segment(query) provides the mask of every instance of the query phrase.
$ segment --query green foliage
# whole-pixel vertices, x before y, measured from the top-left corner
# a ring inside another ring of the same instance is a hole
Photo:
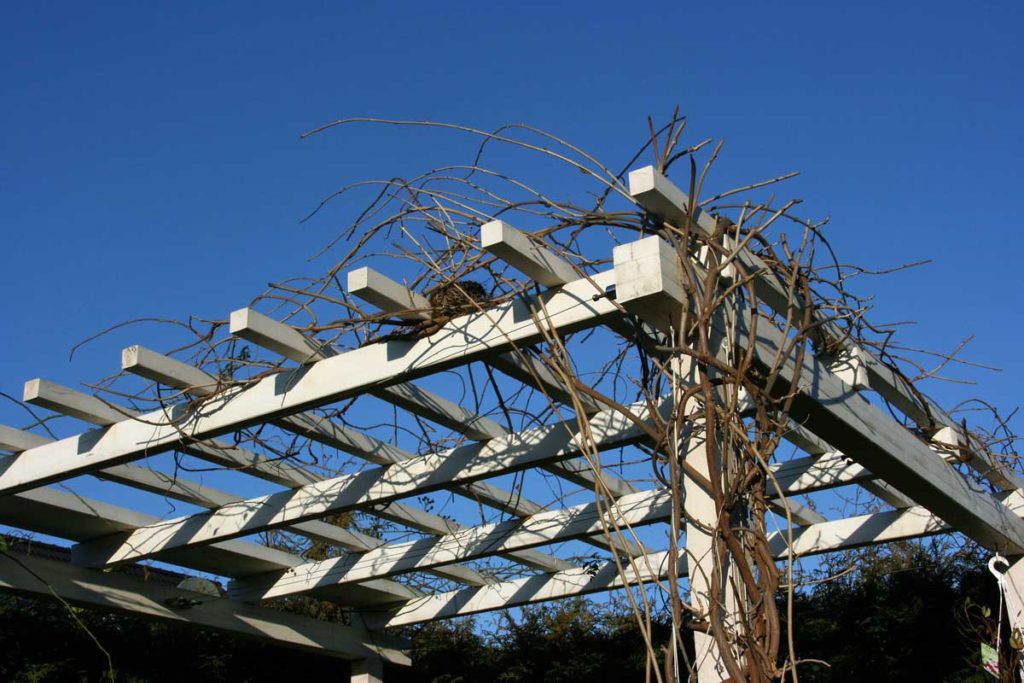
[[[932,543],[902,543],[879,549],[829,557],[822,573],[836,575],[853,566],[856,570],[814,586],[810,591],[798,594],[795,605],[794,632],[798,659],[824,659],[831,667],[807,664],[800,668],[800,683],[860,681],[986,681],[978,666],[979,643],[960,631],[956,616],[968,599],[996,606],[998,599],[996,584],[986,570],[981,555],[970,549],[952,550]]]
[[[796,594],[794,627],[798,658],[826,660],[832,667],[802,664],[799,679],[804,683],[827,681],[940,681],[974,683],[991,680],[977,668],[980,643],[957,626],[966,605],[997,607],[995,580],[986,571],[983,553],[937,545],[907,543],[831,557],[822,567],[822,574],[841,574],[838,578],[809,586]],[[413,628],[413,668],[387,668],[386,683],[428,683],[618,681],[644,680],[647,653],[633,616],[624,605],[574,600],[532,607],[518,613],[440,622]],[[347,666],[338,660],[173,624],[156,623],[132,617],[84,610],[76,612],[112,657],[118,682],[161,682],[278,681],[296,678],[346,680]],[[60,604],[0,596],[0,681],[106,681],[107,659]],[[666,622],[654,623],[655,642],[662,645],[669,635]]]
[[[582,681],[622,681],[643,680],[646,664],[646,650],[632,615],[625,608],[577,599],[525,609],[517,620],[507,614],[493,618],[496,622],[491,633],[483,633],[482,623],[472,619],[427,624],[415,631],[413,658],[416,664],[406,675],[397,675],[393,680],[414,683],[468,683],[478,681],[498,681],[505,683],[544,681],[555,683]],[[662,643],[667,636],[667,624],[655,624],[656,639]]]
[[[165,624],[123,615],[81,609],[75,611],[89,630],[112,656],[118,683],[169,682],[273,681],[288,680],[298,671],[339,681],[347,668],[338,660],[174,624]],[[21,683],[40,681],[98,682],[109,681],[106,658],[89,637],[69,616],[65,607],[54,602],[0,596],[0,680]]]

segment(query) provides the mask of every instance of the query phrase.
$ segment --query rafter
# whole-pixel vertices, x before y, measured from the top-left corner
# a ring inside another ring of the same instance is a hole
[[[749,311],[739,304],[737,329],[733,331],[742,344],[751,344],[758,361],[769,368],[782,359],[781,380],[772,386],[781,395],[798,390],[789,416],[901,490],[913,490],[915,499],[953,523],[980,542],[1006,552],[1024,552],[1024,522],[1007,511],[994,498],[935,455],[929,447],[840,380],[831,371],[826,363],[807,353],[800,368],[795,365],[795,350],[782,333],[766,321],[757,326],[757,339],[749,339]],[[618,302],[656,326],[670,326],[687,303],[680,263],[674,250],[657,235],[615,248],[614,255]]]
[[[55,594],[74,604],[134,614],[163,621],[186,623],[253,638],[269,639],[288,647],[349,659],[379,657],[395,663],[408,665],[411,661],[403,651],[408,645],[407,641],[357,628],[249,605],[235,601],[203,595],[125,574],[83,569],[64,562],[8,552],[0,556],[0,590],[49,599]],[[189,609],[174,609],[175,604],[195,605]]]

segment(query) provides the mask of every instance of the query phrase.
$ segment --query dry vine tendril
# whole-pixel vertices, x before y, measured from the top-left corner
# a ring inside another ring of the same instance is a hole
[[[342,253],[322,276],[273,283],[252,305],[304,332],[332,353],[381,341],[428,337],[453,318],[533,294],[538,287],[480,248],[479,226],[498,217],[531,232],[531,238],[572,264],[584,278],[609,265],[588,255],[609,253],[609,247],[655,234],[673,247],[682,276],[687,301],[664,329],[657,329],[634,318],[610,328],[559,335],[545,328],[545,341],[514,352],[556,375],[567,391],[559,396],[499,380],[488,364],[450,370],[451,385],[460,388],[459,404],[516,432],[560,419],[569,422],[582,434],[583,452],[596,472],[614,470],[635,484],[656,482],[670,490],[674,514],[669,536],[670,557],[692,552],[683,536],[687,529],[705,534],[712,562],[705,597],[694,600],[675,564],[654,588],[625,591],[648,645],[650,676],[670,681],[688,667],[686,632],[705,634],[717,644],[724,670],[737,682],[797,678],[797,650],[778,613],[776,595],[796,585],[793,561],[778,562],[769,545],[770,510],[786,517],[785,534],[796,524],[769,467],[784,437],[791,433],[800,376],[783,370],[803,367],[803,355],[813,353],[839,361],[849,342],[876,353],[914,394],[923,412],[931,410],[914,382],[940,373],[960,353],[926,355],[894,343],[892,331],[866,322],[869,302],[847,290],[848,280],[870,271],[840,264],[823,235],[824,224],[795,216],[798,200],[778,203],[768,190],[794,173],[701,197],[723,144],[705,140],[684,147],[685,119],[676,112],[660,129],[650,122],[647,140],[621,170],[612,170],[579,148],[539,129],[517,123],[490,132],[449,124],[371,119],[344,119],[309,133],[364,123],[451,129],[480,138],[472,163],[439,167],[415,178],[355,183],[324,199],[310,219],[342,199],[370,190],[373,199],[321,254]],[[201,394],[214,395],[283,370],[284,361],[264,355],[227,334],[226,321],[195,318],[177,324],[188,338],[172,355],[206,371],[214,380]],[[423,320],[366,310],[351,298],[339,280],[346,270],[385,257],[400,262],[409,287],[431,298]],[[363,397],[312,410],[314,415],[412,445],[416,453],[434,452],[466,441],[466,430],[446,429],[395,413],[369,421],[354,407]],[[360,464],[302,438],[267,426],[237,431],[234,442],[271,458],[300,463],[328,477],[357,470]],[[683,219],[665,220],[640,208],[624,184],[625,172],[647,156],[661,174],[679,173],[690,200]],[[562,200],[485,161],[502,149],[525,152],[572,172],[574,189],[583,177],[589,197],[585,202]],[[95,385],[102,394],[141,409],[185,403],[201,412],[204,398],[134,384],[121,374]],[[646,446],[601,453],[588,421],[594,406],[615,410],[634,422],[646,436]],[[968,431],[968,452],[984,452],[1002,466],[1017,467],[1009,424],[1001,418],[992,432]],[[511,486],[516,498],[550,491],[546,506],[571,498],[562,481],[540,472],[545,487],[524,475]],[[344,515],[331,521],[342,526],[359,525],[389,539],[409,534],[372,511]],[[330,556],[332,549],[277,530],[267,534],[268,542],[318,559]],[[783,341],[773,364],[759,360],[748,343],[764,325],[777,331]],[[689,517],[687,499],[695,482],[709,496],[716,514],[710,522]],[[650,623],[659,604],[666,604],[676,635],[671,643],[655,643]],[[634,531],[610,514],[604,532],[609,544],[640,540]],[[617,495],[599,475],[591,493],[603,510],[614,510]],[[476,565],[496,577],[520,576],[523,568],[491,561]],[[765,306],[762,281],[772,279],[786,298],[784,305]],[[621,574],[639,570],[640,559],[610,555]],[[414,574],[405,579],[427,589],[445,587],[437,577]],[[443,512],[450,501],[427,497],[421,503]],[[593,576],[598,564],[582,555],[575,560]],[[703,212],[714,218],[712,231],[695,221]],[[919,376],[906,377],[898,361],[910,362]],[[497,519],[480,505],[481,524]],[[924,365],[937,355],[938,368]]]

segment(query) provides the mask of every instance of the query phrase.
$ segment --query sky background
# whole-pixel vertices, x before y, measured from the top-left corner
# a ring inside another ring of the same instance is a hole
[[[41,376],[74,387],[117,371],[121,347],[135,342],[163,350],[156,329],[132,329],[100,340],[68,359],[73,343],[129,317],[224,317],[262,291],[268,281],[327,269],[329,262],[306,260],[345,225],[330,216],[299,225],[324,195],[351,181],[409,175],[446,163],[463,163],[476,143],[450,134],[369,126],[345,128],[300,141],[300,133],[339,117],[368,116],[449,121],[487,129],[524,121],[559,134],[618,167],[646,136],[646,116],[664,120],[677,103],[689,117],[688,141],[724,137],[726,149],[709,186],[720,190],[796,170],[803,174],[778,192],[805,200],[803,215],[832,218],[831,239],[844,261],[878,269],[931,258],[932,265],[862,285],[879,297],[875,320],[917,320],[903,335],[908,343],[945,350],[974,333],[966,357],[1004,368],[1001,373],[960,372],[981,386],[935,385],[931,391],[947,404],[977,394],[1008,410],[1017,405],[1024,375],[1018,314],[1021,304],[1020,158],[1024,157],[1024,96],[1019,31],[1024,15],[1021,2],[948,3],[488,3],[6,3],[0,23],[0,265],[5,289],[0,304],[0,391],[20,398],[24,380]],[[27,418],[14,404],[0,400],[0,422],[20,426]]]

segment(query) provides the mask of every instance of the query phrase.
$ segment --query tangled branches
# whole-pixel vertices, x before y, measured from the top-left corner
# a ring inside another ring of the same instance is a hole
[[[251,305],[296,328],[311,341],[310,360],[382,341],[427,338],[461,315],[486,313],[505,302],[528,302],[542,341],[512,348],[518,375],[499,358],[450,369],[443,377],[449,393],[459,387],[458,403],[478,420],[490,420],[485,434],[471,424],[434,424],[399,412],[392,401],[384,411],[363,394],[309,412],[317,419],[373,434],[380,441],[419,455],[559,421],[569,426],[594,475],[585,491],[604,513],[604,540],[589,540],[605,550],[643,543],[646,537],[627,523],[616,502],[627,484],[656,482],[672,494],[668,557],[684,557],[687,577],[675,561],[653,591],[626,591],[648,643],[651,677],[679,681],[683,671],[709,667],[738,682],[797,678],[798,656],[791,636],[783,634],[776,596],[795,585],[792,559],[781,566],[768,541],[773,512],[786,520],[785,534],[799,521],[771,469],[781,442],[800,429],[791,419],[806,353],[846,363],[852,348],[872,350],[913,395],[913,406],[898,417],[928,440],[942,423],[928,419],[934,408],[896,362],[911,351],[892,342],[893,332],[867,323],[868,301],[846,290],[849,278],[868,271],[841,265],[823,236],[824,224],[795,216],[796,200],[779,203],[767,191],[794,173],[710,194],[704,189],[723,146],[707,140],[684,146],[685,119],[676,113],[659,130],[649,121],[649,136],[618,172],[560,138],[526,125],[509,125],[492,132],[440,123],[349,119],[310,132],[367,123],[454,129],[480,140],[471,164],[441,166],[414,178],[359,182],[332,193],[307,219],[329,212],[342,199],[369,191],[371,200],[320,254],[340,253],[325,274],[274,283]],[[668,245],[683,288],[678,307],[659,325],[625,313],[604,327],[566,333],[545,324],[541,287],[480,247],[479,227],[498,218],[529,232],[528,239],[595,284],[594,298],[616,298],[592,279],[608,265],[611,248],[653,235]],[[178,325],[187,338],[172,354],[205,372],[206,381],[171,392],[157,384],[134,385],[122,374],[96,386],[111,402],[129,401],[135,409],[185,405],[184,414],[202,409],[203,401],[282,371],[286,363],[227,334],[228,321],[196,319]],[[277,424],[237,430],[233,444],[327,477],[358,470],[360,462]],[[343,287],[340,276],[354,266],[384,262],[415,293],[406,310],[368,311]],[[649,154],[659,177],[682,170],[687,204],[672,215],[652,211],[630,193],[625,172]],[[504,505],[477,501],[482,524],[509,514],[522,514],[529,496],[551,493],[536,509],[569,501],[581,491],[566,488],[566,478],[531,472],[515,476]],[[643,433],[642,443],[609,454],[593,431],[591,417],[605,410],[626,417]],[[588,196],[586,201],[559,200],[519,175],[499,170],[503,156],[521,155],[566,181],[560,192]],[[1013,466],[1013,437],[1004,421],[990,434],[966,431],[967,442],[951,448],[985,455],[1001,467]],[[415,534],[394,524],[395,511],[382,506],[333,520],[391,540]],[[277,530],[267,541],[320,560],[336,551]],[[611,552],[607,559],[623,575],[653,572],[644,553]],[[650,623],[658,601],[668,605],[674,627],[672,643],[654,643]],[[423,496],[426,512],[465,513],[450,495]],[[494,580],[519,575],[524,568],[497,562],[475,566]],[[766,329],[778,340],[773,355],[756,348]],[[919,380],[957,360],[958,349],[931,371],[920,365]],[[436,577],[414,576],[420,587],[443,588]],[[175,464],[186,471],[196,466],[181,456]],[[584,567],[595,559],[578,553],[574,559]],[[686,644],[695,634],[696,660]]]

